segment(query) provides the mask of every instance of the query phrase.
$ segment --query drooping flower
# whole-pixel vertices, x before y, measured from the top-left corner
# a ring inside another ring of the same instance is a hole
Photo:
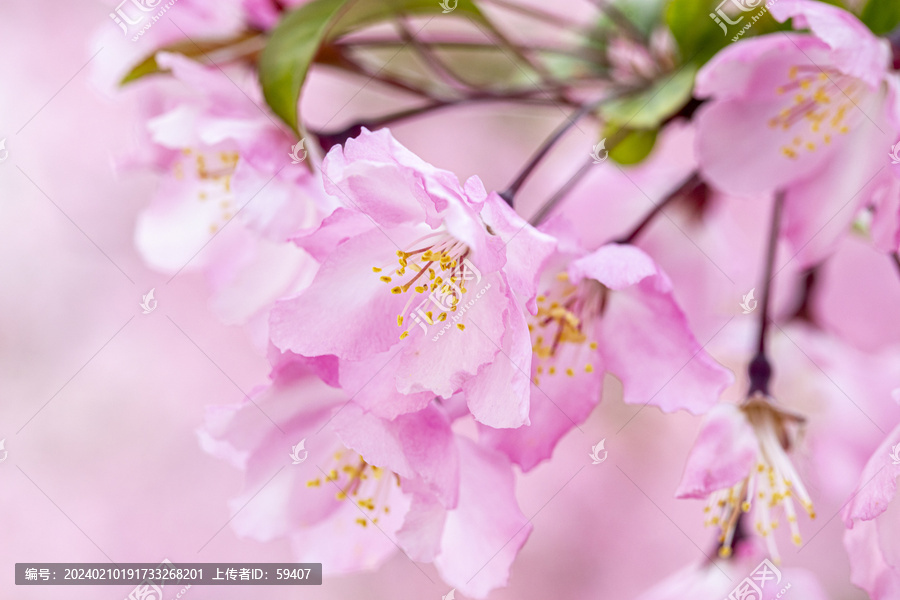
[[[553,239],[531,228],[494,193],[488,194],[475,176],[461,186],[454,175],[429,165],[394,140],[389,131],[364,132],[329,152],[322,165],[326,191],[345,206],[334,210],[314,232],[294,237],[295,242],[322,263],[313,283],[297,297],[278,302],[271,314],[271,339],[279,349],[310,357],[332,355],[340,358],[340,384],[354,394],[354,402],[383,417],[390,418],[426,407],[436,395],[446,399],[464,390],[470,411],[481,422],[494,427],[516,427],[527,422],[531,349],[524,311],[535,306],[536,273],[555,245]]]
[[[674,297],[670,280],[644,251],[627,244],[608,244],[589,254],[571,247],[557,253],[542,273],[537,314],[529,318],[533,352],[531,425],[513,430],[482,429],[482,437],[503,451],[526,470],[549,458],[558,440],[575,425],[584,421],[600,399],[604,374],[611,373],[622,382],[625,403],[656,406],[667,413],[682,409],[700,415],[716,403],[720,394],[733,380],[731,373],[709,356],[696,340]]]
[[[198,433],[205,449],[246,471],[245,492],[231,503],[235,514],[231,524],[240,535],[262,541],[290,537],[297,561],[322,562],[328,573],[344,573],[376,568],[400,548],[411,560],[433,563],[446,582],[470,597],[484,597],[490,590],[506,584],[511,564],[532,529],[515,501],[513,473],[509,459],[451,431],[451,415],[436,403],[412,414],[402,415],[391,421],[367,413],[346,398],[345,391],[327,386],[311,373],[318,366],[295,356],[279,357],[271,385],[254,392],[253,399],[236,406],[210,408],[206,427]]]
[[[797,520],[796,502],[814,519],[815,515],[812,501],[786,451],[792,444],[792,429],[802,422],[801,418],[776,407],[771,398],[756,392],[739,407],[723,403],[711,411],[691,452],[676,497],[681,498],[707,498],[706,525],[720,528],[720,556],[730,556],[736,532],[745,513],[753,520],[753,529],[764,539],[770,556],[778,562],[779,556],[774,536],[779,524],[777,511],[783,512],[793,542],[799,546],[802,541]]]
[[[710,61],[698,74],[695,95],[709,99],[696,115],[698,159],[705,178],[723,191],[744,197],[783,189],[786,193],[783,230],[803,265],[811,265],[832,249],[835,240],[848,229],[860,207],[878,200],[871,196],[891,175],[887,166],[889,146],[896,130],[888,117],[897,82],[890,70],[891,58],[889,43],[873,35],[855,16],[839,8],[811,0],[780,0],[769,8],[779,22],[792,18],[795,28],[809,28],[812,33],[780,33],[761,36],[731,44]]]

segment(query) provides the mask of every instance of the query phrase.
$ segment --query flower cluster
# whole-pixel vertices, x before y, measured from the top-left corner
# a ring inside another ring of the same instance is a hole
[[[432,96],[430,105],[382,118],[365,118],[341,131],[296,128],[297,107],[282,102],[300,89],[279,78],[275,50],[242,54],[223,68],[171,50],[156,53],[155,64],[179,89],[146,81],[146,150],[132,160],[159,173],[159,191],[136,223],[136,244],[147,263],[162,272],[201,271],[212,283],[214,309],[226,323],[244,325],[271,368],[268,380],[238,406],[212,406],[199,433],[203,448],[246,471],[246,489],[234,502],[234,530],[254,540],[291,539],[297,560],[323,563],[327,574],[377,568],[398,551],[417,562],[432,563],[448,586],[479,599],[508,582],[511,565],[535,526],[520,506],[516,482],[553,457],[561,442],[586,423],[602,398],[668,414],[707,415],[692,450],[675,461],[687,465],[675,497],[705,500],[706,524],[719,530],[708,565],[689,569],[641,597],[662,598],[701,588],[713,596],[729,593],[707,579],[709,563],[732,571],[755,555],[782,564],[777,538],[786,534],[799,547],[815,502],[840,496],[794,460],[825,434],[839,411],[823,403],[794,401],[815,395],[784,344],[802,336],[844,369],[859,335],[814,315],[821,288],[813,283],[852,235],[884,254],[900,252],[900,167],[889,165],[891,141],[900,136],[900,97],[891,44],[847,10],[811,0],[780,0],[770,6],[772,27],[794,31],[759,32],[712,52],[683,97],[665,91],[670,73],[691,68],[676,22],[645,35],[611,7],[611,34],[608,55],[615,95],[582,105],[567,91],[553,101],[580,106],[506,190],[489,190],[499,165],[463,180],[400,144],[400,129],[385,126],[437,108],[488,100],[535,101],[534,94],[484,88],[463,99]],[[865,467],[856,459],[860,488],[844,511],[854,581],[879,600],[900,594],[899,566],[883,521],[895,508],[896,466],[885,465],[896,428]],[[520,186],[573,123],[590,114],[601,118],[612,158],[584,197],[565,202],[576,181],[549,197],[533,217],[517,200]],[[322,18],[328,3],[318,0],[289,12],[281,2],[244,2],[246,26],[278,48],[307,20]],[[738,270],[762,292],[758,313],[745,294],[741,318],[754,325],[737,332],[720,323],[726,301],[692,260],[704,260]],[[306,57],[427,95],[397,74],[381,78],[352,57],[339,34],[377,17],[335,12],[317,51]],[[637,225],[614,208],[623,195],[620,174],[633,186],[665,190]],[[772,297],[772,282],[784,266],[807,286],[792,304]],[[764,270],[745,276],[746,251],[696,252],[707,243],[762,251]],[[414,44],[435,71],[436,90],[455,74],[427,44]],[[642,167],[621,167],[645,159],[626,155],[649,130],[657,147]],[[667,219],[676,233],[645,236],[646,226]],[[857,458],[872,450],[862,436],[840,433],[855,444]],[[281,475],[292,446],[302,439],[304,453]],[[692,145],[666,149],[663,140],[678,133]],[[690,163],[677,178],[659,163]],[[530,69],[553,78],[519,48]],[[814,580],[806,586],[809,598],[823,596]],[[297,143],[306,143],[309,158],[297,161]]]

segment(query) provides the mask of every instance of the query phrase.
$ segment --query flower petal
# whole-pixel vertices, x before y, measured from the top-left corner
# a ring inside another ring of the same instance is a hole
[[[507,583],[512,562],[531,533],[532,526],[518,507],[515,496],[515,483],[510,464],[507,459],[498,453],[483,448],[462,437],[459,444],[460,458],[460,494],[458,508],[448,512],[441,540],[441,550],[434,562],[444,580],[464,595],[479,598],[485,597],[490,591]]]
[[[730,404],[721,404],[711,410],[705,418],[701,431],[689,456],[681,482],[676,493],[676,498],[704,498],[715,491],[729,488],[747,476],[755,465],[757,458],[759,445],[751,425],[740,410]]]

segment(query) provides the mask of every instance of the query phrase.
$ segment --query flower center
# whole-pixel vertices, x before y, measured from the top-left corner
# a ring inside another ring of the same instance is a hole
[[[218,201],[219,209],[218,214],[209,224],[209,233],[214,234],[227,222],[234,216],[234,200],[231,188],[231,180],[236,166],[239,160],[239,154],[235,152],[226,152],[206,153],[197,151],[186,147],[182,152],[183,158],[174,163],[173,167],[174,175],[177,180],[184,180],[186,172],[190,174],[197,187],[197,200],[205,204],[212,198]]]
[[[324,482],[332,484],[337,488],[336,499],[342,501],[349,498],[365,512],[366,517],[357,517],[354,522],[366,528],[370,519],[374,525],[378,523],[380,515],[390,513],[389,503],[392,487],[400,488],[400,478],[396,474],[368,463],[358,454],[346,449],[341,449],[333,454],[334,464],[324,478]],[[307,487],[322,487],[323,479],[318,477],[307,482]]]
[[[538,312],[528,326],[532,336],[533,354],[535,358],[535,375],[533,379],[535,385],[539,385],[541,375],[555,376],[559,372],[565,372],[567,376],[574,377],[578,373],[591,373],[595,370],[590,360],[590,353],[597,350],[598,342],[589,339],[585,331],[585,323],[595,316],[595,312],[602,312],[606,290],[601,284],[586,279],[579,287],[570,283],[567,273],[561,272],[556,275],[556,284],[537,298]]]
[[[389,286],[392,294],[405,294],[413,290],[401,313],[397,315],[397,325],[402,328],[408,324],[399,337],[404,340],[417,325],[427,332],[426,326],[445,321],[450,313],[456,312],[464,296],[468,291],[465,283],[472,280],[480,281],[481,275],[467,258],[470,252],[468,246],[441,230],[423,237],[411,243],[406,250],[397,250],[397,266],[388,272],[391,267],[372,267],[373,273],[380,273],[380,280]],[[457,328],[464,331],[465,325],[457,322]],[[413,300],[420,300],[414,308]]]
[[[753,512],[754,528],[766,542],[769,553],[776,562],[780,560],[773,534],[778,525],[774,512],[780,508],[787,519],[793,543],[798,546],[802,544],[797,518],[794,499],[798,500],[812,520],[816,517],[811,500],[797,472],[785,450],[787,435],[785,421],[794,417],[774,409],[766,399],[754,397],[742,408],[755,433],[759,444],[756,464],[746,478],[730,488],[718,491],[711,495],[704,512],[712,515],[706,520],[705,525],[717,525],[722,529],[720,556],[727,557],[731,555],[733,538],[740,514]]]
[[[792,95],[792,101],[767,123],[771,129],[794,130],[797,135],[780,149],[787,158],[796,159],[803,150],[814,152],[821,146],[831,144],[834,134],[845,134],[849,133],[848,115],[852,114],[852,109],[862,97],[865,85],[857,79],[830,68],[821,69],[814,66],[794,66],[789,69],[789,83],[775,88],[779,95]]]

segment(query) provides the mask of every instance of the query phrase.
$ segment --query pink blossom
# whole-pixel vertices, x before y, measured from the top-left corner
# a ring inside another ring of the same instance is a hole
[[[412,561],[433,562],[446,582],[471,597],[483,597],[492,589],[506,584],[511,563],[532,529],[515,501],[512,464],[501,455],[452,432],[450,416],[437,403],[390,421],[365,412],[346,398],[345,393],[312,377],[310,369],[319,366],[298,357],[282,359],[273,373],[274,381],[239,406],[209,408],[206,428],[199,432],[203,447],[247,472],[245,492],[232,502],[232,525],[240,535],[263,541],[288,536],[292,541],[296,560],[321,562],[329,572],[343,573],[376,568],[400,548]],[[301,463],[292,465],[291,448],[302,440]]]
[[[656,406],[666,412],[683,409],[701,415],[716,403],[720,394],[734,380],[730,372],[711,358],[694,338],[687,320],[676,302],[669,279],[646,253],[632,245],[606,244],[590,254],[573,248],[557,254],[542,273],[537,315],[529,319],[534,357],[532,368],[533,383],[537,390],[532,392],[531,426],[513,430],[483,429],[482,435],[527,470],[550,456],[558,440],[575,425],[584,421],[599,401],[605,372],[612,374],[622,382],[625,403]]]
[[[775,542],[775,533],[778,523],[774,509],[782,509],[794,543],[799,546],[801,542],[795,500],[814,518],[812,501],[799,475],[785,452],[786,440],[790,440],[789,426],[798,422],[797,417],[773,406],[772,400],[756,393],[740,407],[723,404],[709,414],[688,459],[684,474],[676,496],[680,498],[706,498],[708,502],[704,511],[708,516],[706,524],[720,528],[720,556],[731,556],[733,540],[742,514],[752,512],[753,528],[765,540],[769,555],[778,561],[779,556]]]
[[[454,175],[427,164],[394,140],[387,130],[363,133],[330,151],[322,165],[326,191],[345,206],[334,210],[317,230],[293,239],[323,264],[310,286],[297,297],[278,302],[271,314],[271,337],[276,347],[305,356],[336,355],[340,360],[340,384],[354,394],[354,402],[385,418],[423,409],[436,395],[446,399],[463,389],[471,412],[481,422],[494,427],[516,427],[527,422],[531,350],[524,310],[535,307],[536,272],[554,247],[554,240],[530,227],[495,194],[487,194],[476,176],[461,186]]]
[[[213,302],[222,318],[228,322],[242,323],[253,319],[258,338],[265,339],[267,309],[280,296],[300,290],[309,281],[316,266],[302,250],[287,242],[287,237],[306,227],[316,226],[329,203],[320,184],[305,164],[291,165],[290,152],[294,139],[263,108],[258,88],[249,87],[252,96],[247,97],[229,77],[218,69],[205,67],[180,55],[160,53],[157,59],[161,66],[169,69],[181,88],[175,97],[164,95],[147,122],[149,153],[142,148],[141,156],[150,157],[148,166],[162,172],[156,197],[137,219],[136,245],[149,265],[163,272],[174,274],[184,269],[205,271],[218,292]],[[246,73],[238,72],[232,76],[235,81],[244,81]],[[132,159],[131,165],[148,162],[146,158]]]
[[[722,50],[698,74],[695,95],[709,99],[697,114],[697,149],[701,169],[707,180],[724,191],[745,197],[785,189],[786,199],[783,230],[803,265],[809,265],[831,250],[835,239],[846,230],[859,208],[869,201],[869,194],[891,175],[887,166],[889,141],[896,131],[889,119],[888,108],[896,76],[890,73],[891,53],[887,42],[874,36],[855,16],[836,7],[808,0],[781,0],[771,5],[771,12],[780,22],[792,18],[796,28],[809,28],[811,33],[778,33],[740,41]]]

